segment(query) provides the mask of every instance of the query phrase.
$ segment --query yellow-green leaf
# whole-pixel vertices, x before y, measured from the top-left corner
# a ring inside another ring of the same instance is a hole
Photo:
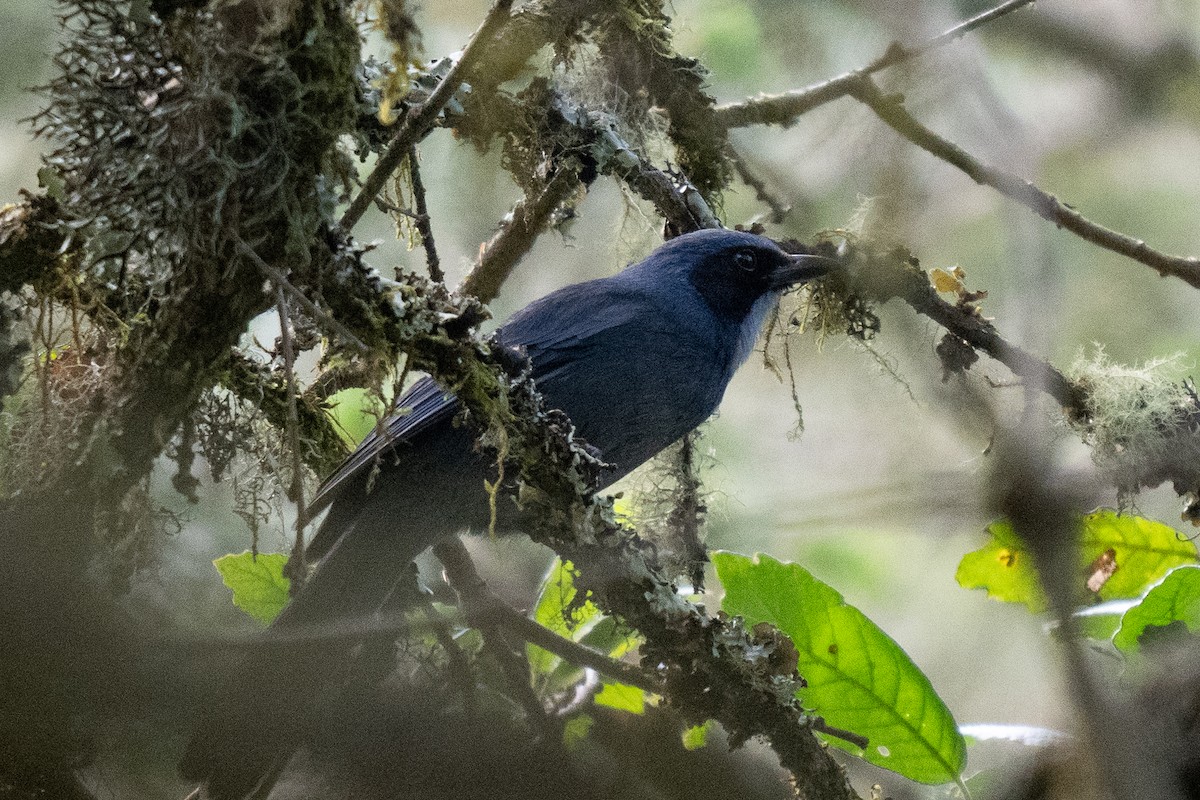
[[[1199,561],[1195,543],[1181,536],[1169,526],[1137,516],[1121,515],[1111,510],[1101,510],[1084,516],[1080,520],[1078,546],[1079,582],[1077,591],[1082,602],[1090,596],[1105,600],[1136,598],[1174,568]],[[1032,560],[1032,554],[1007,521],[997,521],[987,527],[991,540],[984,547],[963,557],[956,574],[959,584],[967,589],[984,588],[989,596],[1002,601],[1023,603],[1036,612],[1044,611],[1046,603]],[[1088,592],[1086,585],[1092,566],[1110,551],[1116,568],[1095,594]]]
[[[543,579],[539,596],[533,612],[534,620],[559,635],[613,657],[619,657],[637,645],[637,639],[613,619],[602,615],[597,607],[589,601],[576,603],[576,589],[574,585],[574,566],[556,559]],[[581,677],[582,669],[530,643],[527,647],[527,654],[535,687],[542,695],[549,695],[574,685]]]
[[[714,720],[708,720],[704,724],[690,727],[684,730],[681,737],[683,748],[688,751],[693,751],[701,749],[706,746],[709,734],[712,731],[716,724]]]
[[[326,411],[335,423],[336,428],[344,440],[352,447],[356,446],[375,428],[386,409],[382,400],[377,393],[358,387],[351,387],[332,394],[326,402]]]
[[[600,692],[595,696],[594,701],[596,705],[604,706],[636,714],[644,714],[645,706],[645,693],[642,689],[622,683],[610,683],[606,682]]]
[[[228,554],[212,561],[225,585],[232,591],[234,604],[264,625],[271,623],[288,602],[290,581],[282,573],[288,558],[285,554],[254,554],[248,551],[238,554]]]
[[[955,578],[961,587],[969,589],[983,588],[987,590],[988,596],[1001,601],[1024,603],[1035,611],[1045,610],[1045,602],[1032,561],[1032,556],[1019,539],[1007,521],[997,521],[986,527],[991,539],[983,548],[967,554],[961,559]]]

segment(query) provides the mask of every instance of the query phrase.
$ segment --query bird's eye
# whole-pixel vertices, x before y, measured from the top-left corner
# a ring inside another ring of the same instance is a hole
[[[749,273],[755,271],[757,264],[757,260],[753,251],[744,249],[735,252],[734,257],[734,261],[736,265],[741,271]]]

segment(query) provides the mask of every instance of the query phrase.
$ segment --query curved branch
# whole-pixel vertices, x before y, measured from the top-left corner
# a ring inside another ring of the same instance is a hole
[[[1073,208],[1030,182],[1006,171],[984,164],[957,145],[935,133],[923,125],[904,107],[902,96],[884,93],[870,78],[859,75],[850,84],[850,94],[873,110],[879,118],[911,142],[938,158],[958,168],[978,184],[987,185],[1031,210],[1044,219],[1070,231],[1085,240],[1149,266],[1163,276],[1177,277],[1195,288],[1200,288],[1200,258],[1170,255],[1149,247],[1145,242],[1090,221]]]
[[[715,120],[726,128],[741,127],[757,124],[771,124],[790,125],[801,115],[825,103],[849,95],[858,80],[924,54],[953,41],[985,24],[1032,3],[1032,0],[1008,0],[998,6],[961,23],[922,43],[908,48],[894,41],[882,56],[865,66],[799,90],[772,95],[766,95],[718,107],[715,111]]]
[[[518,261],[529,251],[555,209],[579,189],[581,182],[577,171],[566,168],[559,170],[536,196],[525,198],[515,206],[498,231],[482,248],[477,261],[457,289],[459,293],[473,295],[485,304],[492,301]]]
[[[1070,416],[1075,417],[1085,412],[1086,403],[1085,393],[1053,365],[1003,338],[991,322],[980,313],[978,308],[964,299],[955,304],[942,298],[931,284],[927,275],[905,251],[896,251],[883,255],[851,251],[850,257],[860,256],[866,264],[861,268],[855,268],[849,276],[853,291],[859,291],[880,302],[893,298],[901,299],[917,312],[931,319],[970,347],[981,351],[1008,367],[1013,373],[1054,398]]]

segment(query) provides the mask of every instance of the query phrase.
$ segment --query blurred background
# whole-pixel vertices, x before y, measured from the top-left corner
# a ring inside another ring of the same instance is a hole
[[[1071,724],[1053,642],[1036,616],[957,587],[953,576],[960,557],[983,544],[990,421],[968,410],[956,380],[945,385],[933,350],[941,330],[895,305],[882,308],[883,330],[867,349],[842,337],[802,337],[793,345],[804,431],[799,435],[788,387],[754,357],[735,380],[700,446],[711,453],[708,545],[799,562],[837,589],[899,642],[930,678],[960,723],[1003,722],[1066,728]],[[1023,175],[1093,219],[1172,253],[1200,255],[1200,3],[1193,0],[1044,0],[884,75],[884,87],[903,91],[915,116],[984,161]],[[759,127],[734,131],[731,138],[752,172],[792,211],[767,234],[808,239],[821,230],[862,226],[906,244],[927,268],[961,266],[969,288],[989,291],[982,308],[1004,335],[1063,368],[1101,348],[1112,361],[1131,364],[1169,356],[1174,378],[1195,374],[1200,352],[1200,322],[1192,289],[1052,227],[906,142],[852,100],[842,99],[807,114],[788,129]],[[802,87],[873,61],[894,40],[915,44],[990,6],[981,2],[722,0],[678,0],[672,4],[677,47],[706,64],[718,103]],[[213,487],[204,506],[190,507],[172,492],[164,470],[159,501],[188,520],[137,581],[130,598],[185,632],[254,628],[231,605],[210,559],[249,547],[249,531],[231,508],[229,487]],[[560,285],[612,273],[646,254],[661,238],[661,222],[651,209],[601,177],[564,230],[543,235],[492,306],[497,320]],[[439,130],[420,147],[433,227],[449,284],[456,284],[521,192],[499,165],[498,151],[483,154]],[[38,0],[5,0],[0,47],[0,200],[36,185],[41,150],[26,120],[40,105],[29,89],[49,78],[56,31],[52,7]],[[549,555],[523,540],[472,543],[493,586],[519,607],[528,607]],[[424,0],[416,16],[428,58],[458,50],[489,6],[481,0]],[[422,271],[423,254],[398,238],[390,220],[376,213],[358,228],[359,239],[381,243],[369,258],[385,273],[392,267]],[[113,766],[107,780],[117,796],[158,796],[169,778]],[[737,180],[725,194],[721,216],[729,226],[763,218],[768,209]],[[1178,498],[1163,488],[1136,498],[1141,513],[1178,527]],[[1089,453],[1063,426],[1060,445],[1066,463],[1087,471]],[[970,370],[972,386],[1012,378],[1002,366],[984,359]],[[1020,403],[1020,389],[987,389],[1001,408]],[[263,550],[284,549],[283,522],[260,542]],[[178,743],[156,740],[142,745],[167,760]],[[968,774],[993,756],[973,747]],[[712,581],[707,606],[717,608],[720,588]],[[113,732],[136,740],[137,729]]]

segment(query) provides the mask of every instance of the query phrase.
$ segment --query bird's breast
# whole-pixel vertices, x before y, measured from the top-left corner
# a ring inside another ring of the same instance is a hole
[[[605,460],[617,466],[610,478],[613,482],[646,461],[706,420],[717,408],[729,379],[728,357],[721,354],[713,343],[675,332],[649,332],[643,336],[586,348],[572,360],[571,367],[557,372],[538,384],[549,404],[566,412],[584,439],[601,450]]]

